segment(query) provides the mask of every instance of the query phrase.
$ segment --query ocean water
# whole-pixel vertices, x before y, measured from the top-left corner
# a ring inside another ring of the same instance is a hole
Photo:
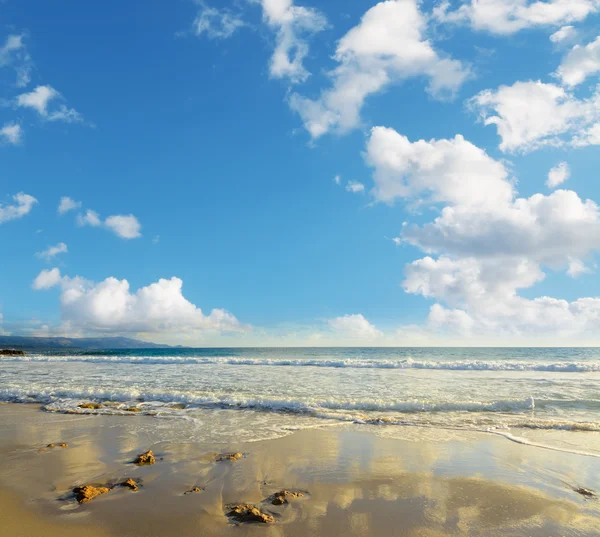
[[[176,423],[186,422],[185,436],[193,440],[246,441],[282,435],[298,428],[332,426],[344,423],[367,424],[400,434],[405,427],[418,426],[441,430],[472,430],[504,435],[511,440],[526,441],[528,431],[568,431],[570,446],[584,445],[600,452],[600,348],[240,348],[236,349],[167,349],[85,352],[40,352],[21,357],[0,357],[0,401],[42,403],[46,411],[91,414],[151,415],[160,418],[155,427],[164,431]],[[83,409],[78,406],[89,401],[104,403],[100,409]]]

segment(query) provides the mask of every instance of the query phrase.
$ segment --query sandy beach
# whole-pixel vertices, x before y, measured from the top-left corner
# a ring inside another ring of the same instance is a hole
[[[406,438],[386,438],[372,427],[350,424],[294,432],[282,438],[232,445],[155,441],[150,432],[161,420],[147,416],[72,415],[44,412],[36,405],[0,404],[0,534],[15,537],[88,535],[92,537],[115,536],[281,535],[292,536],[449,536],[596,536],[600,534],[600,502],[586,498],[572,489],[577,486],[599,489],[600,459],[517,444],[499,436],[406,427]],[[78,504],[72,492],[73,487],[89,484],[98,486],[117,483],[131,477],[140,483],[138,492],[119,486],[87,503]],[[238,523],[226,516],[228,504],[252,504],[275,519],[272,523]],[[151,448],[158,460],[151,466],[137,466],[132,463],[137,454]],[[271,504],[272,495],[284,489],[303,493],[281,505]],[[244,454],[238,461],[215,462],[218,455],[232,451]],[[62,442],[68,443],[68,448],[42,448]],[[146,420],[148,427],[140,429],[138,420]]]

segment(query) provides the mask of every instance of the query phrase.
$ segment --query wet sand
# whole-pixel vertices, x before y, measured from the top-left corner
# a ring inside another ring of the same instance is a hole
[[[600,536],[600,501],[586,499],[572,490],[573,485],[600,490],[600,458],[553,451],[514,443],[495,435],[405,429],[405,438],[384,438],[376,427],[350,424],[295,432],[286,437],[252,443],[224,445],[157,441],[149,431],[161,420],[146,416],[90,416],[46,413],[33,405],[0,404],[0,536],[20,537],[87,535],[91,537],[250,536],[415,536],[426,537],[457,536]],[[142,481],[139,492],[120,487],[79,506],[71,492],[76,485],[116,483],[130,477]],[[272,524],[236,524],[225,516],[225,505],[233,503],[252,503],[276,519]],[[304,492],[304,496],[283,505],[272,505],[267,499],[281,489]],[[158,459],[155,465],[138,467],[131,463],[137,454],[151,448]],[[240,451],[245,457],[233,462],[215,462],[218,454]],[[69,447],[39,450],[48,443],[68,442]],[[140,429],[138,420],[147,420],[148,426]],[[201,491],[184,494],[195,486]],[[593,437],[581,436],[583,444]]]

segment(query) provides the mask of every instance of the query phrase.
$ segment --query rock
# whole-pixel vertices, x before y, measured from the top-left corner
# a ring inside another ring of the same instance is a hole
[[[1,349],[0,352],[0,356],[24,356],[25,352],[21,350],[7,349]]]
[[[147,451],[138,455],[136,459],[134,460],[134,464],[141,465],[150,465],[155,463],[157,461],[156,460],[151,449]]]
[[[192,493],[198,493],[204,490],[196,486],[195,486],[189,490],[183,493],[186,495]]]
[[[235,504],[227,506],[228,511],[227,515],[238,522],[247,523],[252,522],[269,523],[273,523],[275,520],[273,516],[261,511],[253,505],[249,504]]]
[[[56,447],[65,448],[69,447],[67,443],[61,443],[57,444],[51,443],[49,444],[48,444],[44,447],[39,449],[39,451],[40,453],[45,451],[48,449],[52,449]]]
[[[85,503],[90,501],[94,498],[98,496],[109,492],[111,490],[106,487],[97,487],[90,485],[84,485],[86,486],[76,487],[72,490],[77,500],[80,504]]]
[[[588,489],[582,487],[578,487],[573,489],[575,492],[589,499],[589,498],[593,498],[597,496],[596,492],[594,490]]]
[[[48,448],[54,448],[55,446],[55,444],[51,443],[46,446]]]
[[[303,492],[294,492],[286,490],[282,490],[270,496],[271,503],[274,505],[280,505],[288,503],[288,498],[296,499],[304,496]]]
[[[88,403],[83,403],[78,405],[79,408],[86,409],[98,409],[102,408],[103,405],[100,403],[90,402]]]
[[[66,443],[60,443],[59,446],[61,448],[68,448],[68,444]]]
[[[140,410],[139,408],[135,407],[130,407],[125,409],[123,409],[127,412],[139,412]]]
[[[243,454],[238,452],[234,452],[236,453],[223,454],[217,457],[216,461],[218,462],[227,461],[232,461],[232,462],[237,460],[243,458]]]
[[[138,482],[131,478],[128,478],[128,479],[120,483],[120,486],[129,488],[135,492],[139,490],[138,486]]]

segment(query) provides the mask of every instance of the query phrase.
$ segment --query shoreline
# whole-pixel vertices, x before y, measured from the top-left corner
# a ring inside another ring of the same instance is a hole
[[[336,535],[400,535],[434,537],[445,535],[504,535],[537,537],[562,534],[592,536],[600,534],[600,501],[587,500],[572,489],[577,486],[599,490],[600,459],[513,443],[497,436],[412,429],[406,438],[389,438],[373,433],[369,426],[353,425],[296,431],[280,438],[230,444],[156,441],[164,420],[143,416],[69,415],[41,411],[39,405],[0,404],[0,521],[15,537],[36,534],[31,528],[41,528],[46,536],[85,534],[94,537],[133,535],[153,537],[199,535],[254,535],[259,531],[278,536]],[[73,486],[114,482],[128,478],[141,479],[140,491],[118,489],[79,506],[72,496]],[[244,503],[256,505],[274,517],[274,523],[234,525],[226,515],[227,504]],[[266,501],[280,490],[301,491],[306,495],[278,507]],[[155,465],[140,467],[131,464],[134,456],[151,448],[158,459]],[[219,454],[238,451],[244,455],[238,461],[215,462]],[[68,448],[39,449],[49,443],[68,442]],[[197,486],[199,493],[183,494]]]

